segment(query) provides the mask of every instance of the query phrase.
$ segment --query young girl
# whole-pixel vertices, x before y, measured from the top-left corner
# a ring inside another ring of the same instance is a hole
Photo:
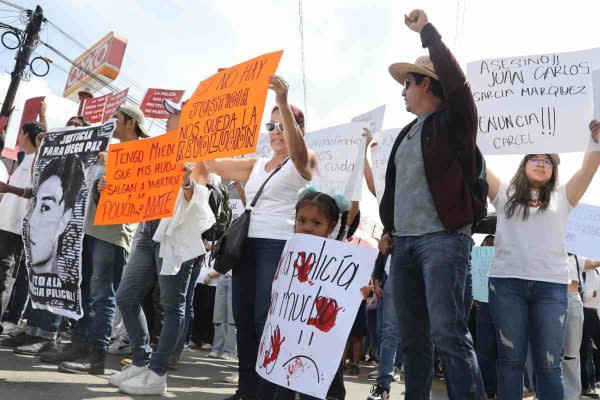
[[[341,225],[337,231],[336,240],[340,240],[345,237],[347,216],[351,204],[341,195],[336,195],[333,197],[315,190],[314,186],[309,186],[299,191],[299,200],[296,206],[296,212],[294,232],[328,238],[332,235],[338,224],[341,219]],[[332,399],[341,400],[345,398],[345,391],[342,371],[340,362],[340,367],[333,380],[327,395],[327,399]],[[296,392],[278,385],[274,400],[292,400],[296,398]],[[300,393],[300,399],[305,400],[317,398]]]
[[[583,196],[596,172],[600,162],[600,152],[587,152],[581,167],[565,185],[558,186],[558,165],[560,160],[557,154],[529,154],[524,157],[516,174],[508,185],[503,183],[488,169],[487,176],[490,200],[497,210],[496,254],[489,271],[489,302],[497,334],[498,356],[498,399],[503,400],[522,399],[523,371],[529,342],[531,346],[536,382],[537,396],[541,399],[564,399],[564,393],[561,363],[566,324],[569,275],[569,262],[565,247],[565,234],[569,214]],[[600,131],[600,122],[592,121],[590,128],[594,141],[598,142]]]

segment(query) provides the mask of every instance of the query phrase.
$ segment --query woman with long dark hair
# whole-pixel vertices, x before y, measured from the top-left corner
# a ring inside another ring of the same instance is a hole
[[[205,161],[207,168],[224,179],[245,182],[247,199],[250,203],[262,184],[279,165],[283,166],[267,184],[251,214],[248,237],[244,246],[244,257],[240,266],[232,270],[232,298],[233,312],[236,326],[239,364],[239,381],[237,393],[229,399],[272,399],[275,391],[275,385],[260,378],[255,371],[258,349],[270,304],[272,281],[286,241],[293,235],[297,194],[313,177],[316,170],[317,160],[316,154],[307,148],[304,138],[304,115],[300,110],[287,102],[288,85],[281,77],[273,76],[270,81],[270,88],[276,94],[276,104],[271,113],[271,120],[266,124],[273,153],[272,158],[224,159]]]
[[[488,171],[489,197],[497,212],[496,255],[490,267],[489,280],[489,300],[497,335],[498,351],[498,399],[503,400],[522,399],[523,374],[529,341],[531,345],[538,399],[564,399],[562,371],[562,354],[565,335],[568,298],[569,262],[565,246],[565,236],[568,216],[587,190],[600,164],[600,152],[587,152],[581,167],[565,185],[559,185],[558,170],[560,159],[557,154],[529,154],[524,157],[516,173],[509,184],[502,183],[492,172]],[[600,121],[591,121],[590,128],[594,141],[598,142],[600,131]]]

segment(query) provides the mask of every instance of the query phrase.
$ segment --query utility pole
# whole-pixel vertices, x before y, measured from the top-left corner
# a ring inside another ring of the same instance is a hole
[[[9,117],[12,111],[15,97],[25,69],[29,64],[29,59],[38,39],[38,35],[41,29],[41,25],[43,21],[43,9],[38,5],[31,16],[31,10],[28,11],[30,18],[30,20],[26,28],[23,44],[19,49],[15,58],[16,60],[15,66],[13,71],[11,74],[11,82],[5,97],[5,99],[0,112],[0,116]]]

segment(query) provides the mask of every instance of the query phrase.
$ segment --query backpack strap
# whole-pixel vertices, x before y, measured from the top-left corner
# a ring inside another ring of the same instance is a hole
[[[581,297],[583,300],[583,288],[582,283],[581,281],[583,277],[580,271],[580,267],[577,255],[573,254],[576,264],[578,276],[578,290]]]

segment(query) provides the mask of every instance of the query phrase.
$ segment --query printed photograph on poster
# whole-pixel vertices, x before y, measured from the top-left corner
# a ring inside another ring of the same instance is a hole
[[[592,72],[600,67],[600,48],[587,50],[489,59],[472,62],[467,64],[467,76],[478,112],[478,131],[477,142],[483,154],[524,154],[574,152],[584,151],[590,147],[600,151],[600,146],[590,140],[588,125],[593,116],[593,107]]]
[[[90,190],[98,165],[98,153],[106,150],[115,128],[115,121],[111,120],[107,124],[76,128],[65,128],[49,131],[41,146],[34,166],[33,181],[33,196],[23,222],[23,234],[24,250],[29,279],[29,293],[34,308],[46,309],[54,313],[78,320],[82,316],[81,297],[79,288],[81,276],[81,257],[85,216],[87,210]]]
[[[385,111],[386,106],[383,105],[372,110],[352,118],[351,122],[363,122],[365,127],[367,128],[374,134],[382,130]]]
[[[367,285],[377,256],[377,249],[361,247],[342,242],[310,235],[296,234],[286,243],[272,286],[271,302],[264,331],[260,341],[256,369],[257,373],[266,380],[289,389],[324,399],[341,362],[346,342],[362,300],[361,288]]]
[[[319,161],[316,175],[312,183],[317,190],[331,195],[342,194],[350,201],[360,201],[362,196],[362,185],[364,174],[364,163],[366,147],[366,140],[363,136],[363,122],[353,122],[308,133],[305,137],[308,147],[316,153]]]

